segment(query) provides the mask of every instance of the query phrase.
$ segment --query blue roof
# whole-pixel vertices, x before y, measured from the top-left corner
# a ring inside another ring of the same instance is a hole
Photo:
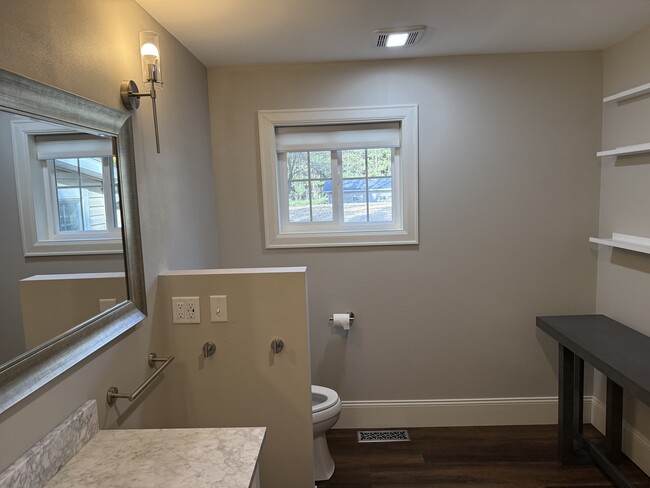
[[[375,191],[390,190],[392,185],[391,179],[390,177],[383,178],[368,178],[368,191]],[[343,192],[354,191],[365,191],[365,179],[343,179]],[[324,192],[332,192],[332,184],[331,180],[326,180],[324,183]]]

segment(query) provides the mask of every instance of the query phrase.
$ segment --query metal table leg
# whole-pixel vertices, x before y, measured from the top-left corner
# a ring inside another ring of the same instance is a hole
[[[574,425],[579,415],[576,411],[575,398],[575,357],[574,353],[560,344],[559,347],[559,371],[558,424],[558,459],[561,464],[567,464],[571,463],[574,453]]]
[[[622,459],[622,430],[623,426],[622,422],[623,410],[623,388],[608,377],[607,382],[606,415],[605,453],[613,463],[619,463]]]

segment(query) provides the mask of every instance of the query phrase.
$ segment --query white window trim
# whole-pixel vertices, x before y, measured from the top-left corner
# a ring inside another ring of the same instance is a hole
[[[418,244],[418,105],[394,105],[387,106],[258,111],[259,132],[266,248],[288,248]],[[389,230],[337,231],[285,232],[280,228],[279,197],[282,192],[277,173],[276,127],[365,123],[373,122],[399,122],[401,134],[400,158],[402,162],[400,175],[394,175],[401,179],[402,199],[402,220],[400,228]]]
[[[44,134],[69,133],[70,129],[65,129],[60,126],[41,121],[25,120],[15,120],[11,122],[15,175],[24,257],[60,255],[101,254],[119,254],[123,252],[122,239],[113,235],[86,237],[78,239],[39,239],[34,201],[34,191],[31,170],[31,161],[36,159],[36,155],[29,142],[29,136],[37,134]],[[49,192],[49,185],[45,186],[45,193]],[[49,229],[51,236],[54,229]]]

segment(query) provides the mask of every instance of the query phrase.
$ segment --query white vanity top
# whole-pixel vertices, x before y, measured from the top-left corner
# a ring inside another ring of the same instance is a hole
[[[121,487],[138,488],[152,487],[195,488],[207,487],[216,488],[248,488],[252,483],[266,429],[262,427],[246,428],[153,429],[123,430],[100,430],[47,484],[47,488],[104,487],[117,488]]]

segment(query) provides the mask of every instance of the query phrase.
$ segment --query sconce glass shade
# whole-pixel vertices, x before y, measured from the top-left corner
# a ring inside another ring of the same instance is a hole
[[[162,88],[162,76],[160,60],[159,35],[155,32],[151,31],[144,31],[139,33],[143,82],[150,86],[154,84],[156,88]]]

